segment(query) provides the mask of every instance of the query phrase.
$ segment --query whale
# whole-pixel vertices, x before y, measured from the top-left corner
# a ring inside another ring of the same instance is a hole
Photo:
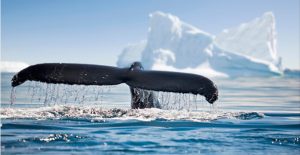
[[[197,95],[201,95],[205,97],[206,101],[212,104],[218,99],[218,90],[216,85],[213,81],[206,77],[196,74],[176,72],[165,71],[145,70],[140,62],[133,62],[130,67],[123,68],[101,65],[66,63],[45,63],[32,65],[22,70],[14,75],[11,81],[11,86],[16,87],[27,81],[35,81],[54,84],[81,85],[96,85],[100,86],[109,85],[116,85],[124,83],[128,85],[131,93],[131,109],[156,108],[162,108],[154,92],[155,91],[169,92],[180,93],[187,93]]]

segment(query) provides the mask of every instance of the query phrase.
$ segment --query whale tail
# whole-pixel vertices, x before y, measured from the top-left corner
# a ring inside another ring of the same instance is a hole
[[[12,86],[15,87],[23,83],[28,80],[31,81],[37,81],[56,84],[67,84],[71,85],[75,84],[82,85],[117,85],[123,83],[125,83],[132,88],[138,88],[148,90],[182,93],[189,93],[203,95],[209,103],[214,103],[218,98],[218,91],[216,85],[209,79],[199,75],[175,72],[157,71],[145,71],[141,69],[137,69],[134,67],[142,67],[140,63],[136,62],[129,68],[121,68],[99,65],[79,64],[57,63],[46,63],[29,66],[18,73],[12,78]]]

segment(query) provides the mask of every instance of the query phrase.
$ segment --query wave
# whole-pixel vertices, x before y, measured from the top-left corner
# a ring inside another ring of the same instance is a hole
[[[22,118],[29,119],[87,119],[91,121],[103,121],[108,119],[129,120],[139,120],[143,121],[162,120],[185,120],[199,122],[204,122],[216,120],[221,119],[239,119],[244,120],[264,118],[264,114],[256,112],[236,112],[210,111],[199,111],[177,110],[165,110],[153,108],[147,109],[127,109],[115,108],[111,109],[105,108],[98,106],[60,106],[56,105],[51,107],[29,108],[3,108],[0,110],[1,118],[4,119],[18,119]]]

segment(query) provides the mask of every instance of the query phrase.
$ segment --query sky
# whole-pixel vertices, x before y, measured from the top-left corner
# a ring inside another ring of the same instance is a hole
[[[1,0],[1,60],[6,61],[21,61],[30,64],[49,62],[82,63],[109,65],[115,66],[119,55],[126,46],[146,39],[149,22],[149,14],[156,11],[160,11],[172,14],[179,17],[183,21],[213,35],[218,35],[223,29],[228,28],[235,27],[244,22],[248,22],[257,17],[262,16],[264,12],[272,11],[276,19],[276,26],[278,41],[278,55],[282,57],[283,65],[285,67],[296,69],[300,69],[299,28],[299,14],[300,0],[228,0],[224,1],[220,0]]]

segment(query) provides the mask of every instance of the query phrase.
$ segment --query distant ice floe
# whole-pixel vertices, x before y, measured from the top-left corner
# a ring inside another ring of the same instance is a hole
[[[290,69],[285,69],[284,71],[284,75],[287,77],[295,77],[299,78],[300,76],[300,70]]]
[[[134,61],[141,61],[146,69],[177,71],[200,74],[212,77],[259,76],[266,76],[281,75],[284,73],[281,65],[281,59],[277,54],[277,48],[276,44],[277,40],[275,25],[275,18],[272,12],[267,12],[261,17],[257,18],[247,23],[244,23],[234,28],[226,29],[220,34],[216,36],[210,34],[182,21],[177,17],[173,15],[161,12],[155,12],[150,15],[150,24],[147,39],[135,45],[131,45],[125,48],[119,57],[117,64],[120,67],[125,67],[130,65]]]
[[[92,121],[100,121],[112,119],[125,120],[139,120],[143,121],[164,120],[186,120],[190,121],[203,122],[216,120],[221,119],[242,119],[242,120],[263,118],[265,116],[263,114],[255,112],[233,112],[211,111],[198,111],[176,110],[165,110],[153,108],[149,109],[119,109],[115,108],[113,109],[109,109],[98,106],[56,106],[49,107],[31,108],[4,108],[0,109],[0,115],[2,119],[18,118],[37,119],[84,119]]]
[[[18,72],[23,69],[29,66],[29,65],[23,62],[9,61],[1,61],[0,66],[0,71],[3,72]]]

